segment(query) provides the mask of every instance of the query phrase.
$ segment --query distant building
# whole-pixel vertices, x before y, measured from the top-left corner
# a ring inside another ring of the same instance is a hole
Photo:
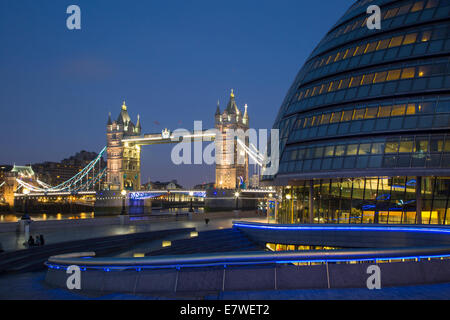
[[[204,190],[213,189],[215,187],[215,183],[213,182],[209,183],[207,183],[195,185],[193,188],[195,190]]]
[[[97,157],[97,153],[85,151],[83,150],[70,157],[59,162],[48,162],[33,164],[32,167],[38,179],[50,185],[55,186],[60,184],[68,180],[78,173]],[[95,167],[95,172],[98,172],[103,169],[106,165],[105,161],[101,158],[100,165]],[[88,177],[92,179],[92,176]]]
[[[179,185],[176,180],[173,180],[169,182],[163,182],[157,181],[153,182],[149,182],[143,185],[142,188],[144,190],[178,190],[183,189],[183,186]]]

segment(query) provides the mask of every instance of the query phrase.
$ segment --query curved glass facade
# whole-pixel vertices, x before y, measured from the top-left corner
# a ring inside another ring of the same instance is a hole
[[[362,0],[355,3],[328,33],[312,53],[292,84],[280,109],[274,127],[280,129],[280,169],[275,177],[264,177],[282,188],[283,197],[279,201],[277,220],[281,222],[368,223],[425,223],[450,224],[449,200],[450,194],[450,0]],[[381,30],[369,30],[366,25],[368,16],[366,12],[368,5],[380,5],[382,15]]]

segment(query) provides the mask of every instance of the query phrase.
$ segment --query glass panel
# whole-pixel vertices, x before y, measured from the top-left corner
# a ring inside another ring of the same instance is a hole
[[[379,108],[378,117],[379,118],[386,117],[390,117],[391,111],[391,106],[382,106]]]
[[[393,37],[389,45],[390,49],[392,47],[400,46],[402,44],[403,36],[396,36],[398,37]]]
[[[389,71],[387,78],[387,82],[388,81],[398,80],[400,78],[401,70],[399,69],[395,70],[393,70]]]
[[[371,119],[377,117],[378,111],[378,107],[370,107],[366,109],[365,119]]]
[[[370,74],[364,75],[361,85],[363,85],[372,84],[374,79],[375,74],[371,73],[373,74]]]
[[[403,70],[401,78],[404,79],[414,78],[415,74],[415,68],[407,68],[403,69]]]
[[[386,79],[387,75],[387,71],[383,71],[385,72],[380,72],[376,73],[374,81],[374,83],[384,82]]]
[[[401,116],[405,114],[405,109],[406,105],[394,105],[392,108],[392,116]]]
[[[364,109],[356,109],[354,112],[353,120],[360,120],[364,119],[364,115],[366,110]]]
[[[356,155],[358,150],[358,144],[350,144],[352,145],[348,145],[347,151],[347,155]]]
[[[416,42],[417,38],[417,33],[411,33],[413,34],[409,34],[405,36],[403,43],[403,45],[406,45],[411,44]]]
[[[386,142],[385,153],[389,154],[396,153],[397,153],[399,145],[399,143],[397,142]]]

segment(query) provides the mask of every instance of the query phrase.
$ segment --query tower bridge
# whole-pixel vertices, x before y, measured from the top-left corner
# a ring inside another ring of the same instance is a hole
[[[139,114],[135,125],[130,118],[127,105],[123,102],[117,121],[112,121],[110,112],[106,128],[107,146],[101,150],[97,157],[77,174],[68,180],[57,186],[51,186],[39,180],[20,176],[16,176],[15,199],[24,202],[28,200],[41,201],[45,202],[54,200],[61,201],[86,201],[92,204],[92,196],[96,200],[96,204],[110,206],[111,202],[120,201],[122,190],[127,190],[127,198],[131,201],[144,201],[157,198],[184,201],[191,199],[202,201],[206,198],[231,199],[233,204],[235,190],[248,185],[249,179],[248,168],[250,156],[258,165],[262,166],[263,158],[253,145],[249,145],[248,137],[243,140],[226,135],[228,130],[238,130],[247,131],[249,127],[249,118],[246,104],[242,112],[237,106],[233,89],[227,105],[222,113],[218,102],[215,117],[215,130],[188,132],[172,132],[166,128],[161,133],[143,134]],[[162,144],[174,144],[182,142],[208,142],[217,141],[217,134],[221,135],[221,144],[216,144],[216,148],[223,148],[220,152],[216,152],[216,157],[223,157],[216,160],[216,178],[215,187],[227,191],[221,193],[221,197],[217,196],[217,192],[209,194],[203,190],[141,190],[141,147]],[[244,190],[247,195],[264,196],[272,191],[256,190]],[[105,154],[107,158],[107,168],[101,168],[99,162]],[[228,150],[228,143],[233,144],[233,149]],[[245,161],[238,161],[238,157],[243,157]]]

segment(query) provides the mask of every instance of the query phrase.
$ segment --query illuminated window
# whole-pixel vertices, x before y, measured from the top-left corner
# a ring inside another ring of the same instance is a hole
[[[387,75],[387,71],[383,71],[385,72],[379,72],[375,74],[374,83],[384,82],[386,79]]]
[[[334,61],[335,62],[336,62],[342,59],[343,53],[342,52],[338,52]]]
[[[366,109],[365,119],[371,119],[377,117],[378,111],[378,107],[371,107]]]
[[[365,111],[365,109],[357,109],[355,110],[354,111],[353,120],[360,120],[364,119]]]
[[[320,123],[321,125],[328,124],[330,122],[331,114],[329,113],[325,114],[322,115],[321,123]]]
[[[403,79],[405,79],[414,78],[415,74],[415,68],[413,67],[411,68],[407,68],[403,69],[403,71],[401,77]]]
[[[356,87],[360,85],[363,77],[361,74],[361,76],[353,77],[351,79],[349,87]]]
[[[367,45],[362,45],[357,47],[356,48],[356,49],[354,53],[354,56],[360,55],[364,53],[366,46]]]
[[[336,123],[340,122],[340,121],[342,117],[342,112],[334,112],[332,115],[330,122],[331,123]]]
[[[330,92],[337,90],[340,82],[339,80],[337,81],[331,82],[330,86],[329,91]]]
[[[373,73],[371,74],[364,75],[363,79],[361,83],[361,85],[365,85],[372,84],[374,79],[375,74]]]
[[[386,142],[385,151],[386,155],[387,154],[397,153],[399,145],[399,143],[397,142]]]
[[[423,10],[424,5],[424,1],[420,1],[416,2],[413,6],[411,10],[411,12],[415,12],[418,11]]]
[[[339,86],[339,90],[348,88],[349,84],[351,79],[349,78],[341,80]]]
[[[384,149],[384,143],[373,143],[372,146],[371,150],[371,154],[382,154]]]
[[[344,56],[344,59],[346,59],[353,56],[353,54],[355,50],[355,48],[350,48],[349,50],[348,48]]]
[[[430,31],[425,31],[422,33],[421,40],[423,42],[428,42],[430,40],[432,32]]]
[[[420,68],[419,66],[418,75],[420,77],[429,76],[431,73],[431,66],[421,66]]]
[[[400,144],[399,149],[399,153],[411,153],[413,149],[413,141],[401,141]]]
[[[405,109],[406,105],[394,105],[392,108],[392,116],[403,116],[405,113]]]
[[[416,114],[416,108],[415,104],[408,104],[406,111],[407,116],[408,115],[412,115]]]
[[[399,8],[394,8],[389,10],[388,10],[384,18],[384,19],[388,19],[396,16],[396,15],[399,10]]]
[[[405,36],[403,43],[403,45],[406,45],[411,44],[416,42],[417,38],[417,33],[412,33],[414,34],[409,34]]]
[[[381,106],[378,113],[378,118],[386,117],[390,117],[391,111],[391,106]]]
[[[401,70],[399,69],[397,70],[392,70],[388,72],[387,81],[399,80],[398,79],[400,78]]]
[[[356,155],[358,150],[358,144],[350,144],[349,146],[348,144],[347,151],[346,155],[348,156],[352,155]]]
[[[335,152],[335,156],[337,157],[342,156],[345,154],[345,147],[347,146],[343,145],[340,145],[336,146]]]
[[[428,139],[418,138],[416,141],[415,145],[414,152],[428,152]]]
[[[380,40],[378,43],[377,49],[376,49],[377,51],[386,49],[389,45],[390,41],[390,39],[386,39],[384,40]]]
[[[305,94],[305,98],[309,97],[310,93],[310,89],[307,89]]]
[[[396,46],[400,46],[402,44],[403,36],[396,36],[398,37],[393,37],[391,40],[390,45],[389,43],[389,48],[396,47]]]
[[[379,42],[371,42],[373,43],[369,43],[365,51],[365,53],[369,53],[375,51],[377,47],[378,43]]]
[[[327,148],[326,146],[324,153],[324,157],[332,157],[334,156],[334,152],[335,146],[328,146]]]
[[[370,152],[371,144],[369,143],[365,143],[367,144],[360,144],[358,154],[361,155],[366,155],[370,154]]]
[[[342,122],[347,121],[351,121],[352,119],[353,114],[353,110],[345,110],[347,111],[343,111],[341,122],[342,120]]]

